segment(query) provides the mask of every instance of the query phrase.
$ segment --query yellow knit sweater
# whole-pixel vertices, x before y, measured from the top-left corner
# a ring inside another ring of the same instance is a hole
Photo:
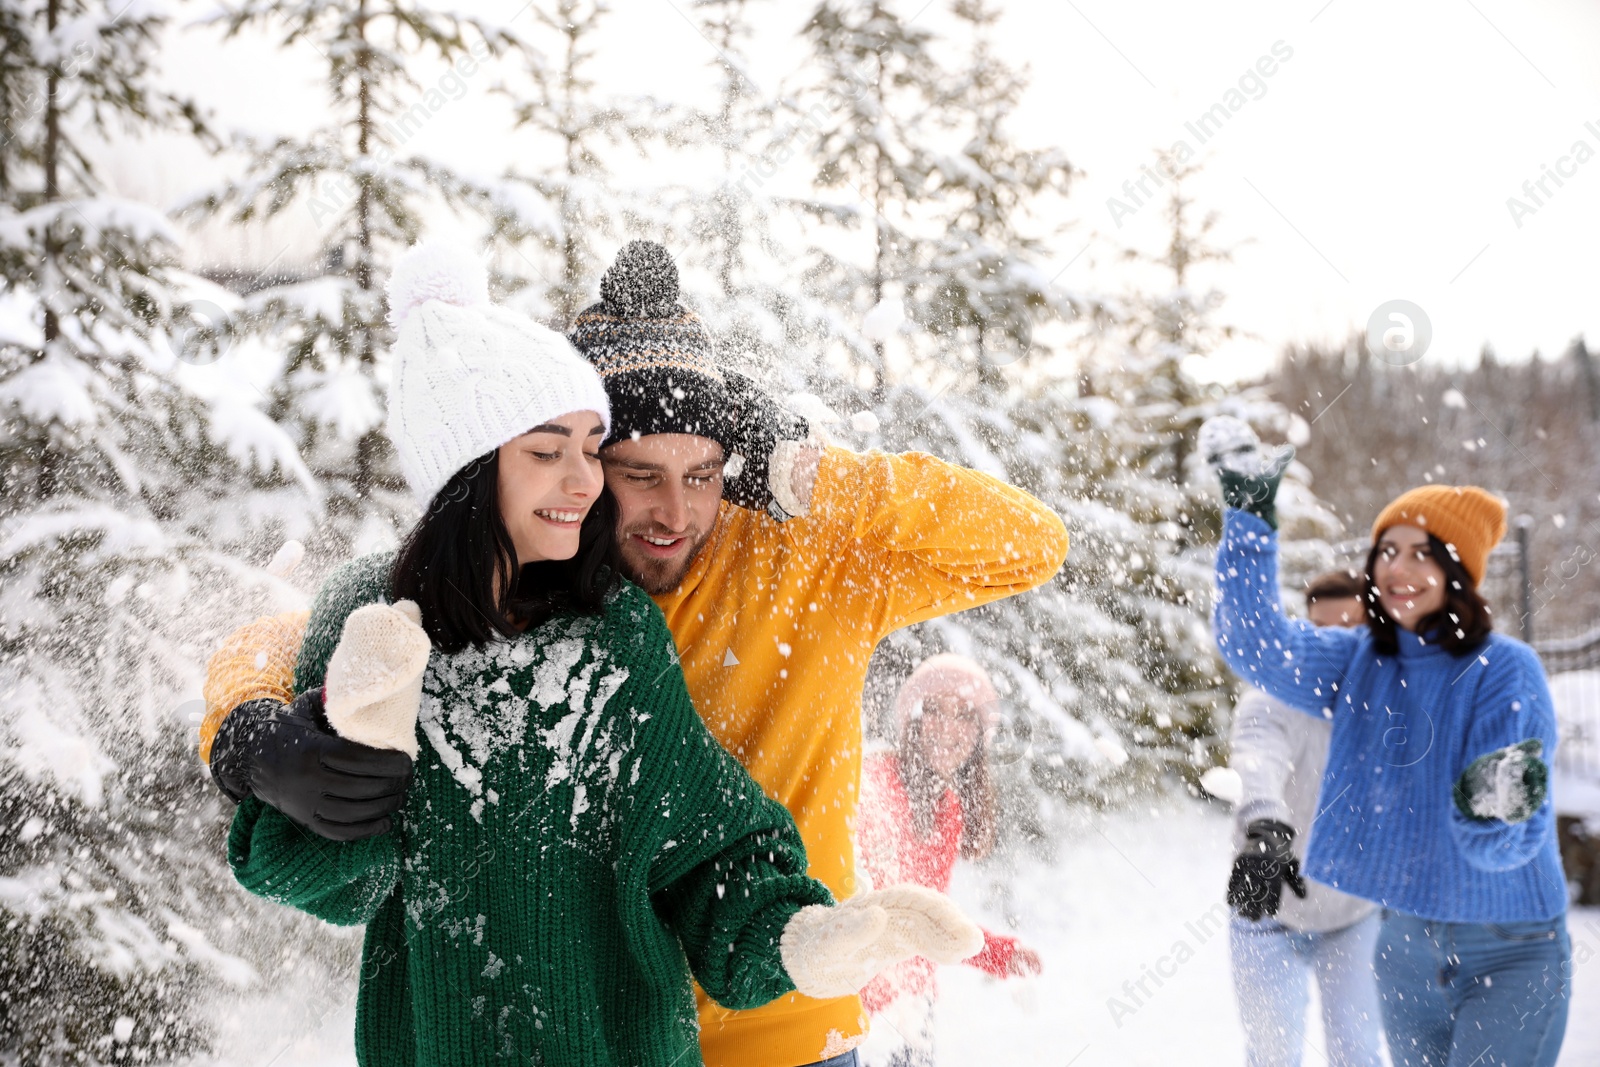
[[[656,597],[680,652],[690,696],[712,733],[766,791],[791,811],[806,846],[811,873],[842,900],[855,893],[852,836],[860,772],[861,696],[873,648],[895,629],[1031,589],[1054,576],[1066,557],[1068,540],[1062,521],[1039,501],[995,479],[921,454],[858,454],[830,447],[823,456],[809,516],[778,524],[764,514],[724,505],[712,537],[676,591]],[[794,993],[753,1011],[729,1011],[700,995],[701,1043],[707,1067],[795,1067],[842,1053],[859,1042],[867,1026],[856,997],[819,1001]],[[287,615],[256,620],[231,636],[209,663],[203,753],[227,710],[251,698],[285,693],[304,621]]]

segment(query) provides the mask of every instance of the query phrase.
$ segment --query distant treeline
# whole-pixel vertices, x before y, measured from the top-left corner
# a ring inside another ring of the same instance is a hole
[[[1298,454],[1314,474],[1313,489],[1345,520],[1353,537],[1360,537],[1383,504],[1406,488],[1428,482],[1480,485],[1508,497],[1512,515],[1529,514],[1535,635],[1544,639],[1600,625],[1600,358],[1579,336],[1559,358],[1504,362],[1487,348],[1471,369],[1448,369],[1427,358],[1410,367],[1394,367],[1372,359],[1358,337],[1340,351],[1314,347],[1290,349],[1262,386],[1276,399],[1312,423],[1312,436]],[[1498,605],[1508,631],[1516,634],[1515,604]]]

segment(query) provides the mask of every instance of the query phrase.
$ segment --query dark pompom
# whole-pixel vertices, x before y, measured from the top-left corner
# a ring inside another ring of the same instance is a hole
[[[670,253],[660,244],[642,240],[633,240],[623,248],[602,278],[600,289],[602,299],[619,315],[630,318],[665,318],[675,315],[679,296],[678,272]]]

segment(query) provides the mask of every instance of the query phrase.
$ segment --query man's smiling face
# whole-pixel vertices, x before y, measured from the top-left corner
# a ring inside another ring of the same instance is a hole
[[[624,574],[651,595],[665,594],[678,586],[714,529],[722,494],[724,453],[721,445],[708,437],[684,434],[655,434],[633,439],[619,440],[602,451],[605,481],[619,505],[618,538]]]

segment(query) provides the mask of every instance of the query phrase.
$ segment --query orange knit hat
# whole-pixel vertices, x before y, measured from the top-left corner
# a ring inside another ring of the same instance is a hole
[[[1374,542],[1385,530],[1398,525],[1413,525],[1426,531],[1452,547],[1475,584],[1480,584],[1485,574],[1489,553],[1505,536],[1507,507],[1503,500],[1476,486],[1429,485],[1407,491],[1386,506],[1373,524],[1372,535]]]

